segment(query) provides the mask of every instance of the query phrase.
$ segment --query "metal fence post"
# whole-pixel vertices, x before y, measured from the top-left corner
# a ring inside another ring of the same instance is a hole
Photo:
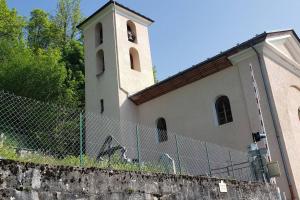
[[[181,176],[182,173],[181,162],[179,153],[179,149],[177,135],[175,135],[176,149],[177,158],[178,162],[179,172]]]
[[[206,154],[208,164],[209,174],[211,176],[212,176],[211,167],[209,157],[207,145],[206,141],[205,143],[204,141]]]
[[[141,168],[141,164],[140,151],[140,141],[139,128],[139,124],[137,124],[136,127],[136,142],[137,156],[139,167],[140,168]]]
[[[83,115],[81,111],[80,114],[80,167],[82,167],[84,163],[83,162]]]

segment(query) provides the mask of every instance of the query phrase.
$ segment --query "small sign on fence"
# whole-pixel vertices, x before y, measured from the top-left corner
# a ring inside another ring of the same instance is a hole
[[[227,193],[227,187],[226,183],[224,183],[223,179],[219,184],[220,192],[223,193]]]

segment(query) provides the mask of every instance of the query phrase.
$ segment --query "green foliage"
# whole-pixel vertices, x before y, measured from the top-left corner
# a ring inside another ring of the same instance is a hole
[[[153,66],[152,70],[153,70],[154,83],[158,83],[159,82],[157,78],[157,73],[156,66]]]
[[[47,49],[50,47],[58,47],[61,45],[62,39],[62,32],[59,28],[53,21],[49,19],[49,14],[44,11],[39,9],[36,9],[31,12],[31,16],[26,27],[27,32],[28,34],[27,36],[28,44],[32,49],[36,50],[40,48],[43,49]]]
[[[84,107],[84,64],[83,47],[80,35],[76,27],[82,17],[80,11],[80,0],[58,0],[57,12],[52,16],[43,10],[39,9],[32,10],[30,17],[27,21],[14,10],[7,7],[6,0],[0,0],[0,90],[5,90],[13,93],[17,95],[70,107]],[[49,106],[48,109],[42,109],[40,105],[36,102],[29,102],[25,107],[19,102],[14,103],[14,107],[4,106],[3,101],[0,115],[2,120],[5,119],[5,123],[0,120],[0,131],[6,130],[7,142],[13,146],[31,149],[39,149],[60,157],[64,157],[67,155],[77,156],[79,151],[79,133],[78,118],[69,117],[75,114],[67,110]],[[11,121],[7,120],[9,115],[13,116]],[[47,119],[52,123],[44,123]],[[39,160],[35,156],[32,160]],[[5,124],[7,127],[1,127]],[[77,109],[73,109],[75,113]],[[42,128],[40,124],[44,124]]]
[[[76,28],[76,24],[80,22],[81,17],[79,0],[59,0],[57,12],[53,18],[46,12],[40,9],[36,9],[32,11],[29,19],[27,22],[22,17],[17,14],[16,10],[10,10],[7,6],[5,0],[0,0],[0,88],[14,93],[21,96],[29,97],[44,101],[57,103],[70,106],[84,106],[84,65],[83,46],[81,42],[77,40],[75,36],[79,33]]]
[[[15,9],[11,10],[7,7],[6,0],[0,0],[0,38],[11,39],[20,39],[22,35],[23,27],[25,26],[25,22],[23,18],[19,16],[18,15],[16,10]]]
[[[62,54],[62,58],[68,71],[68,87],[72,88],[73,90],[77,91],[77,98],[80,105],[82,107],[84,106],[84,102],[85,100],[84,95],[85,91],[84,72],[84,59],[83,46],[79,41],[71,40],[63,49]]]
[[[40,49],[35,53],[23,44],[19,42],[12,43],[5,40],[0,40],[0,53],[1,57],[0,70],[0,88],[15,93],[16,95],[34,98],[38,100],[56,102],[71,105],[76,104],[76,96],[72,90],[66,86],[67,70],[61,60],[61,56],[59,51],[55,49],[44,50]]]
[[[17,160],[18,157],[14,148],[7,146],[5,146],[1,145],[0,148],[0,157],[5,158],[12,160]]]
[[[83,48],[82,44],[78,41],[72,40],[67,44],[63,50],[63,59],[65,62],[67,69],[70,69],[74,71],[79,71],[83,73],[84,73],[84,57]]]
[[[67,156],[60,159],[56,157],[45,155],[41,153],[28,151],[28,152],[22,155],[17,153],[16,149],[10,146],[4,145],[0,145],[0,157],[11,160],[14,160],[24,162],[53,165],[60,166],[58,165],[65,166],[80,166],[80,156]],[[157,165],[144,164],[143,166],[139,166],[138,164],[121,162],[122,161],[116,161],[109,163],[108,158],[102,161],[98,161],[95,159],[85,155],[84,154],[83,159],[84,167],[89,167],[87,168],[93,167],[103,169],[110,167],[110,168],[115,170],[130,171],[139,171],[155,173],[161,173],[165,171],[159,164]]]
[[[74,40],[77,35],[78,31],[76,27],[79,23],[81,21],[82,17],[80,9],[80,0],[58,0],[57,11],[55,17],[55,22],[62,31],[63,33],[63,37],[65,44],[70,40]]]
[[[0,93],[0,134],[5,135],[5,144],[16,147],[16,148],[37,150],[42,152],[46,152],[51,155],[58,157],[64,157],[67,155],[79,155],[80,142],[79,131],[80,133],[79,120],[79,116],[80,110],[76,109],[68,109],[52,104],[46,104],[26,98],[21,98],[5,93]]]

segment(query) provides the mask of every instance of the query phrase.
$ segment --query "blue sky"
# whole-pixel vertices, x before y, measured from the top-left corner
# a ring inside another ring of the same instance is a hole
[[[201,61],[248,39],[259,33],[266,31],[293,28],[296,32],[300,34],[300,0],[172,0],[119,0],[119,2],[155,20],[155,22],[150,28],[150,40],[153,60],[153,64],[157,67],[159,80],[163,79],[187,68]],[[28,16],[31,10],[37,8],[41,8],[51,13],[55,13],[56,5],[56,0],[6,0],[10,8],[16,8],[21,15]],[[85,16],[89,16],[91,14],[107,1],[102,0],[82,0],[82,11]]]

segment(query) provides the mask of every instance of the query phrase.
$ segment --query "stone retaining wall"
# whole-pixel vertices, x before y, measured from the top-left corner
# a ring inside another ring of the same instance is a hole
[[[113,171],[103,170],[92,168],[86,169],[70,167],[39,165],[28,163],[22,163],[6,160],[0,160],[0,199],[29,200],[51,200],[55,199],[60,200],[119,200],[123,199],[128,200],[197,200],[205,199],[209,200],[222,199],[241,199],[262,200],[264,199],[277,200],[276,186],[272,185],[266,185],[259,183],[238,182],[233,180],[223,180],[227,185],[228,193],[221,193],[219,187],[220,179],[204,177],[196,177],[159,174],[151,174],[136,172]]]

